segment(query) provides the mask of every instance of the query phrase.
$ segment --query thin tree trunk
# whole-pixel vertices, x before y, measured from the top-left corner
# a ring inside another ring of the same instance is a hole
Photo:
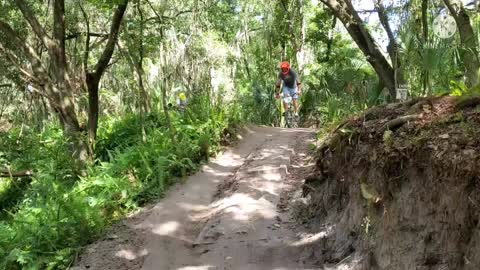
[[[363,53],[389,91],[392,99],[394,99],[396,95],[395,90],[395,84],[394,71],[391,65],[383,55],[374,41],[372,36],[365,28],[361,19],[349,0],[321,0],[324,4],[328,6],[335,15],[343,24],[352,38]]]
[[[160,83],[161,87],[161,95],[163,111],[165,116],[166,124],[167,127],[169,131],[172,141],[173,142],[175,142],[175,131],[171,123],[168,106],[167,99],[167,90],[170,77],[166,71],[166,63],[167,63],[165,51],[163,43],[161,43],[159,49],[162,69],[162,73],[163,79]],[[163,39],[163,29],[160,29],[160,34]]]
[[[294,24],[293,26],[294,22],[293,23],[294,16],[292,16],[291,12],[289,12],[287,5],[285,2],[285,0],[280,0],[280,4],[281,4],[284,10],[286,15],[288,18],[286,19],[288,24],[288,29],[291,36],[291,42],[292,48],[294,53],[296,53],[299,49],[296,36],[295,37]]]
[[[143,12],[141,8],[140,1],[137,6],[138,11],[140,16],[140,26],[139,55],[138,60],[136,64],[136,73],[137,73],[140,92],[141,98],[141,105],[143,108],[143,112],[146,113],[150,112],[151,108],[150,105],[150,99],[148,93],[145,88],[143,79],[144,75],[143,63],[144,55],[144,19]]]
[[[65,20],[64,22],[65,14],[65,7],[64,0],[54,0],[54,12],[53,16],[54,18],[53,29],[54,35],[53,33],[54,40],[57,45],[54,49],[55,53],[54,62],[54,70],[56,78],[56,83],[61,88],[65,88],[65,80],[67,64],[66,62],[65,45]]]
[[[466,85],[469,87],[475,86],[480,82],[478,73],[480,68],[480,62],[478,52],[478,46],[476,37],[472,26],[470,20],[470,18],[461,2],[448,0],[443,0],[452,15],[455,19],[460,36],[461,44],[463,48],[462,57],[465,70],[466,80]]]
[[[134,70],[137,76],[138,88],[138,93],[137,100],[135,108],[139,111],[140,117],[140,124],[142,132],[142,139],[145,143],[146,139],[146,132],[144,122],[144,113],[150,112],[150,108],[145,104],[150,104],[149,97],[146,92],[144,87],[143,80],[143,71],[142,67],[140,63],[135,63],[134,57],[129,46],[128,51],[124,49],[124,48],[119,41],[117,47],[118,45],[119,50],[127,60],[132,70]]]
[[[387,33],[388,39],[389,39],[389,43],[387,47],[388,52],[391,60],[394,73],[395,85],[395,90],[401,85],[407,84],[404,76],[404,71],[402,66],[400,54],[399,49],[399,45],[396,40],[393,32],[390,26],[388,15],[385,10],[383,3],[383,0],[375,0],[374,4],[376,9],[378,13],[381,24]]]
[[[299,50],[297,53],[297,60],[298,64],[299,74],[302,75],[306,63],[305,54],[305,44],[307,31],[307,27],[306,16],[304,15],[305,9],[304,4],[304,0],[299,0],[299,10],[300,14],[299,15],[301,19],[301,33]]]
[[[428,1],[430,0],[422,0],[422,17],[423,47],[425,49],[426,45],[427,47],[429,42],[428,37],[428,30],[429,32],[428,25]],[[429,79],[429,73],[427,69],[423,68],[421,78],[422,76],[423,93],[428,94],[426,95],[430,94]]]
[[[87,126],[89,141],[89,146],[92,151],[93,149],[93,145],[95,141],[96,137],[96,132],[98,128],[99,106],[99,77],[91,73],[87,73],[86,78],[86,82],[88,93],[88,103],[89,107],[88,112],[88,128]]]
[[[128,4],[128,0],[125,0],[123,4],[118,4],[115,10],[113,17],[108,39],[107,43],[97,63],[93,72],[88,72],[86,76],[86,82],[88,90],[88,98],[89,102],[88,115],[88,131],[90,148],[93,149],[93,145],[95,144],[98,126],[99,108],[99,83],[110,61],[113,54],[120,30],[121,23]]]
[[[144,71],[143,73],[143,68],[139,61],[135,60],[134,52],[132,52],[132,48],[125,48],[119,41],[117,44],[119,51],[126,59],[131,68],[135,73],[138,85],[138,95],[136,105],[136,109],[142,114],[150,111],[150,107],[148,107],[149,102],[144,103],[144,99],[149,99],[149,97],[145,90],[143,79]]]
[[[141,98],[140,105],[141,109],[144,113],[148,113],[151,109],[150,104],[150,99],[148,94],[145,88],[144,83],[143,77],[144,75],[143,65],[141,63],[137,63],[136,67],[135,65],[135,70],[137,74],[138,80],[138,84],[140,92],[140,100]]]
[[[85,46],[83,55],[82,60],[83,73],[84,81],[83,83],[85,88],[88,89],[88,87],[86,84],[87,80],[88,68],[88,64],[90,49],[90,34],[89,36],[90,28],[90,23],[89,18],[86,12],[81,4],[79,4],[81,11],[85,21],[87,31],[85,37]]]
[[[250,68],[249,69],[248,61],[245,54],[243,54],[243,61],[245,66],[246,74],[247,72],[247,77],[250,81],[251,77]]]
[[[168,86],[168,80],[167,76],[164,76],[163,80],[163,84],[161,88],[162,92],[162,100],[163,110],[165,115],[166,123],[167,127],[171,134],[173,140],[175,139],[174,135],[174,131],[172,126],[168,108],[167,97],[166,91]]]

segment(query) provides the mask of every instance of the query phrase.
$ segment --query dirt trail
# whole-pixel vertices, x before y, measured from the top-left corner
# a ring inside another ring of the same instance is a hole
[[[180,270],[223,269],[321,269],[310,266],[304,255],[311,253],[304,248],[294,223],[285,208],[293,191],[298,187],[300,176],[289,174],[289,169],[299,171],[298,166],[305,166],[306,154],[309,142],[313,142],[313,131],[304,129],[281,129],[262,127],[251,127],[244,134],[245,138],[235,147],[204,166],[200,172],[190,177],[185,183],[175,186],[160,202],[150,209],[128,219],[114,228],[115,233],[89,247],[74,269],[176,269]]]

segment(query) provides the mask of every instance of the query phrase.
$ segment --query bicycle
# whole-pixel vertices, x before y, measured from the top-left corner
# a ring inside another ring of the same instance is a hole
[[[298,123],[297,118],[295,115],[293,103],[293,98],[289,95],[287,94],[285,97],[284,95],[282,99],[285,104],[287,104],[287,108],[285,112],[284,113],[285,123],[285,127],[288,128],[296,128],[298,127]]]

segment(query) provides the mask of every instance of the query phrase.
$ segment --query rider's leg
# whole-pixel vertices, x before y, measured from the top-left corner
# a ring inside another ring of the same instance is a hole
[[[290,96],[290,93],[289,88],[284,85],[282,91],[283,89],[283,95],[284,97],[289,96]],[[285,102],[283,102],[284,109],[285,113],[288,109],[288,104]]]
[[[293,103],[294,109],[295,114],[298,115],[298,99],[293,99]]]
[[[298,115],[298,91],[296,87],[293,89],[291,89],[290,93],[293,99],[294,112],[297,117]]]

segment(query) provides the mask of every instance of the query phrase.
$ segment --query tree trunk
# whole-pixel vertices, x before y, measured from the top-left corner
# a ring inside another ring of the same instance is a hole
[[[54,56],[53,58],[54,64],[53,66],[57,84],[61,88],[65,88],[65,80],[67,64],[66,62],[65,45],[65,23],[64,19],[65,15],[65,11],[64,0],[54,0],[54,13],[53,15],[54,19],[53,28],[54,33],[53,35],[54,41],[58,45],[54,47]]]
[[[421,17],[422,15],[423,45],[424,50],[426,46],[428,46],[429,41],[428,38],[428,12],[428,1],[430,0],[422,0],[422,4],[421,9],[422,7],[422,12]],[[421,77],[422,77],[423,92],[427,94],[427,95],[430,94],[429,79],[429,73],[427,69],[422,69],[422,73]]]
[[[136,67],[135,68],[137,74],[139,87],[140,93],[140,106],[143,113],[149,113],[151,110],[150,102],[150,98],[147,91],[144,85],[144,81],[143,79],[144,75],[144,71],[143,66],[141,63],[137,63]]]
[[[290,12],[288,8],[288,2],[290,1],[280,0],[280,4],[284,10],[285,11],[286,21],[287,25],[288,23],[288,31],[290,35],[290,39],[293,53],[296,55],[299,50],[299,47],[297,42],[297,38],[295,34],[294,21],[294,19],[293,12]],[[284,49],[284,59],[287,59],[287,43],[285,40]],[[298,60],[297,59],[296,57],[293,59]],[[297,65],[299,64],[298,61],[297,61]]]
[[[394,70],[395,90],[401,85],[405,85],[407,83],[404,77],[404,71],[401,63],[401,59],[399,51],[399,45],[396,40],[392,30],[390,26],[388,15],[385,10],[383,3],[383,0],[376,0],[374,4],[378,14],[381,24],[387,33],[389,41],[387,48],[392,64],[393,72]]]
[[[369,32],[365,28],[361,19],[349,0],[321,0],[324,4],[330,8],[335,15],[343,24],[352,38],[363,53],[389,91],[390,94],[393,100],[396,96],[395,89],[395,83],[394,70],[390,64],[380,51]]]
[[[13,52],[21,49],[31,64],[33,74],[28,74],[34,83],[44,90],[52,107],[58,116],[66,137],[71,144],[71,149],[73,157],[82,164],[86,161],[87,148],[80,127],[75,108],[75,101],[73,97],[73,90],[68,80],[64,38],[65,34],[65,15],[64,0],[55,0],[54,5],[54,20],[53,39],[49,37],[35,16],[33,11],[24,0],[15,0],[15,4],[20,10],[24,18],[30,25],[36,35],[48,50],[49,55],[52,60],[53,76],[50,76],[43,64],[39,56],[33,48],[29,46],[25,40],[21,40],[8,24],[0,21],[0,32],[9,37],[5,45]]]
[[[303,0],[299,0],[299,16],[301,21],[301,25],[300,44],[297,51],[295,51],[297,60],[298,68],[298,72],[300,76],[303,74],[304,67],[306,63],[305,62],[305,51],[306,29],[306,18],[304,15],[304,5]]]
[[[123,4],[119,4],[116,8],[114,13],[107,43],[95,67],[95,71],[86,73],[86,83],[88,90],[89,109],[88,114],[88,130],[90,149],[92,149],[95,142],[98,128],[99,106],[99,84],[102,77],[107,68],[113,54],[117,41],[122,20],[128,4],[128,0],[125,0]]]
[[[455,19],[460,36],[461,44],[463,48],[461,56],[462,56],[465,72],[466,80],[466,84],[469,88],[479,84],[479,76],[480,62],[478,52],[478,46],[476,37],[468,15],[462,3],[457,1],[443,0],[452,15]]]
[[[150,104],[150,99],[148,93],[145,88],[143,79],[144,75],[143,61],[144,59],[144,17],[143,12],[141,8],[140,1],[137,6],[138,11],[140,16],[140,25],[139,54],[138,60],[135,66],[136,73],[137,73],[140,92],[141,103],[140,103],[143,108],[143,112],[146,113],[150,112],[151,109]]]
[[[138,95],[137,100],[136,107],[140,112],[141,114],[151,112],[150,102],[150,98],[145,88],[143,77],[144,75],[143,64],[142,66],[143,60],[143,56],[140,56],[142,60],[135,60],[134,52],[131,52],[137,47],[133,48],[127,47],[127,51],[119,41],[118,45],[120,53],[126,58],[131,68],[135,73],[138,85]]]
[[[96,132],[98,128],[99,106],[99,84],[100,78],[94,74],[88,73],[86,76],[86,81],[88,92],[88,125],[87,130],[88,128],[89,147],[93,152],[93,148],[96,138]]]
[[[162,100],[163,110],[165,115],[166,123],[168,129],[172,137],[173,142],[175,140],[174,131],[173,127],[172,126],[168,108],[167,97],[166,91],[168,86],[168,80],[166,76],[164,76],[163,83],[162,88],[161,86],[162,94]]]

